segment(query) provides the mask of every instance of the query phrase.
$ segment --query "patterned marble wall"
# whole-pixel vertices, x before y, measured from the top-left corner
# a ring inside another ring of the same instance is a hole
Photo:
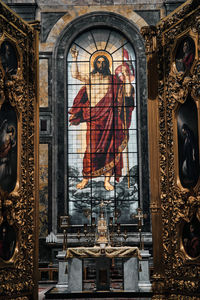
[[[40,108],[43,107],[48,107],[48,59],[40,59],[39,64],[39,75],[40,79],[39,82],[39,92]]]
[[[42,237],[46,237],[48,233],[48,144],[40,144],[39,147],[39,200],[40,198],[39,205],[39,209],[40,213],[39,220],[39,236]]]

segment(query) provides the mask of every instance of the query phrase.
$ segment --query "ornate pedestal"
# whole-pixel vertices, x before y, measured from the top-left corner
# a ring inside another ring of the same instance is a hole
[[[142,250],[141,249],[140,254],[142,258],[142,259],[139,263],[139,281],[138,283],[139,291],[144,292],[150,292],[151,290],[150,276],[149,271],[149,257],[152,255],[150,255],[148,250]]]
[[[59,262],[59,267],[58,282],[56,286],[57,287],[64,287],[68,288],[68,263],[65,259],[66,255],[66,251],[59,251],[57,257],[57,258]]]

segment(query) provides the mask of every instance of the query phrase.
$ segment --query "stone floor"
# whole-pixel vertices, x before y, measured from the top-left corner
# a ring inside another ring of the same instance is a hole
[[[46,298],[45,297],[44,293],[48,291],[49,289],[53,287],[52,283],[51,285],[49,284],[41,284],[40,286],[39,284],[38,293],[38,300],[42,300]]]
[[[62,294],[62,299],[67,299],[80,300],[80,299],[85,300],[96,300],[100,299],[107,300],[151,300],[151,298],[147,297],[131,297],[129,296],[128,298],[124,296],[117,297],[113,297],[113,295],[111,295],[108,297],[103,296],[101,292],[98,293],[98,298],[95,297],[94,299],[91,294],[90,297],[84,297],[84,293],[82,293],[77,297],[75,298],[73,294],[71,298],[69,294],[66,295],[66,298],[63,298],[63,296]],[[39,285],[38,296],[39,294],[38,299],[41,300],[45,300],[45,293],[50,290],[53,286],[52,284],[41,284]],[[56,296],[55,294],[55,298],[50,298],[56,300],[61,299],[61,298],[56,298]],[[48,299],[50,299],[49,297]]]

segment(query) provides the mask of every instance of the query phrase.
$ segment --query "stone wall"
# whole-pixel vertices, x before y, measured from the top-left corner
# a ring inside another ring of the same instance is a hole
[[[30,21],[34,19],[41,20],[41,12],[51,12],[56,15],[60,13],[71,9],[76,6],[85,6],[89,7],[93,6],[97,7],[110,6],[120,6],[131,5],[133,10],[143,17],[147,21],[149,25],[155,25],[159,20],[161,18],[169,14],[179,6],[187,0],[184,0],[128,0],[66,0],[49,0],[51,1],[43,0],[4,0],[5,3],[9,5],[11,9],[12,9],[24,19]]]

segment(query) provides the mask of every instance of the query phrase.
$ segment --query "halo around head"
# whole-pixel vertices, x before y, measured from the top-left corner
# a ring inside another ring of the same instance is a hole
[[[95,59],[99,56],[104,56],[108,59],[109,63],[109,68],[112,73],[112,59],[111,55],[107,52],[102,50],[99,51],[97,51],[91,55],[91,60],[90,58],[91,66],[93,67]]]

